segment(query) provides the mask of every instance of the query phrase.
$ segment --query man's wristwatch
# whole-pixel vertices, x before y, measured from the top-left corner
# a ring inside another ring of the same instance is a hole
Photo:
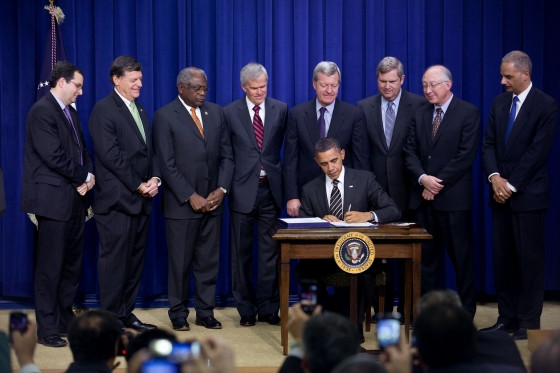
[[[227,190],[224,188],[222,187],[220,187],[218,188],[222,190],[224,194],[227,194]]]

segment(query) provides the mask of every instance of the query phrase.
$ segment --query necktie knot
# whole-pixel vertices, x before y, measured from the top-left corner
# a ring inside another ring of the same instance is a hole
[[[440,114],[444,111],[440,108],[437,108],[436,111],[438,115],[442,115]]]
[[[326,110],[326,107],[321,107],[319,110],[321,115],[325,115],[324,114]]]
[[[339,181],[340,180],[336,179],[332,181],[333,185],[333,186],[337,187],[337,186],[339,182]]]
[[[255,105],[253,109],[257,115],[259,115],[260,107],[261,106]]]
[[[388,102],[387,106],[388,110],[392,110],[392,108],[394,104],[393,102]]]
[[[519,100],[518,96],[514,96],[512,106],[512,110],[514,105],[515,107],[516,105]]]

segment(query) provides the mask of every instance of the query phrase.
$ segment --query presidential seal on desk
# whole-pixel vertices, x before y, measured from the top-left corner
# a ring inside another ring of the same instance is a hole
[[[361,273],[367,270],[372,264],[375,258],[375,248],[373,243],[369,237],[362,233],[356,232],[349,232],[338,239],[334,247],[334,258],[339,268],[348,273],[355,274]]]

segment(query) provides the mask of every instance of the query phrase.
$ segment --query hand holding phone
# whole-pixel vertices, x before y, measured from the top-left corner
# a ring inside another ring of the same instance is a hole
[[[399,343],[401,325],[399,320],[393,317],[389,316],[378,319],[377,330],[377,337],[379,346],[381,350],[382,350],[389,346],[394,345],[398,345]]]
[[[316,281],[303,281],[300,285],[300,300],[301,308],[306,314],[312,315],[317,305],[317,286]]]

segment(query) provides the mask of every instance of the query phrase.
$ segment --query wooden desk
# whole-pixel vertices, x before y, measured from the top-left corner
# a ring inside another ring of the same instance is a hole
[[[405,227],[380,226],[373,228],[357,228],[353,229],[343,228],[293,229],[279,228],[273,239],[280,241],[279,258],[280,278],[281,341],[284,355],[288,353],[288,332],[287,327],[289,306],[290,260],[295,259],[326,259],[333,258],[334,243],[344,234],[350,232],[361,232],[368,236],[373,242],[375,246],[375,259],[392,258],[405,259],[405,330],[409,330],[411,305],[416,303],[420,295],[421,263],[421,241],[432,237],[424,229],[417,225]],[[351,282],[356,281],[356,275],[351,275]],[[356,308],[356,301],[350,306]]]

